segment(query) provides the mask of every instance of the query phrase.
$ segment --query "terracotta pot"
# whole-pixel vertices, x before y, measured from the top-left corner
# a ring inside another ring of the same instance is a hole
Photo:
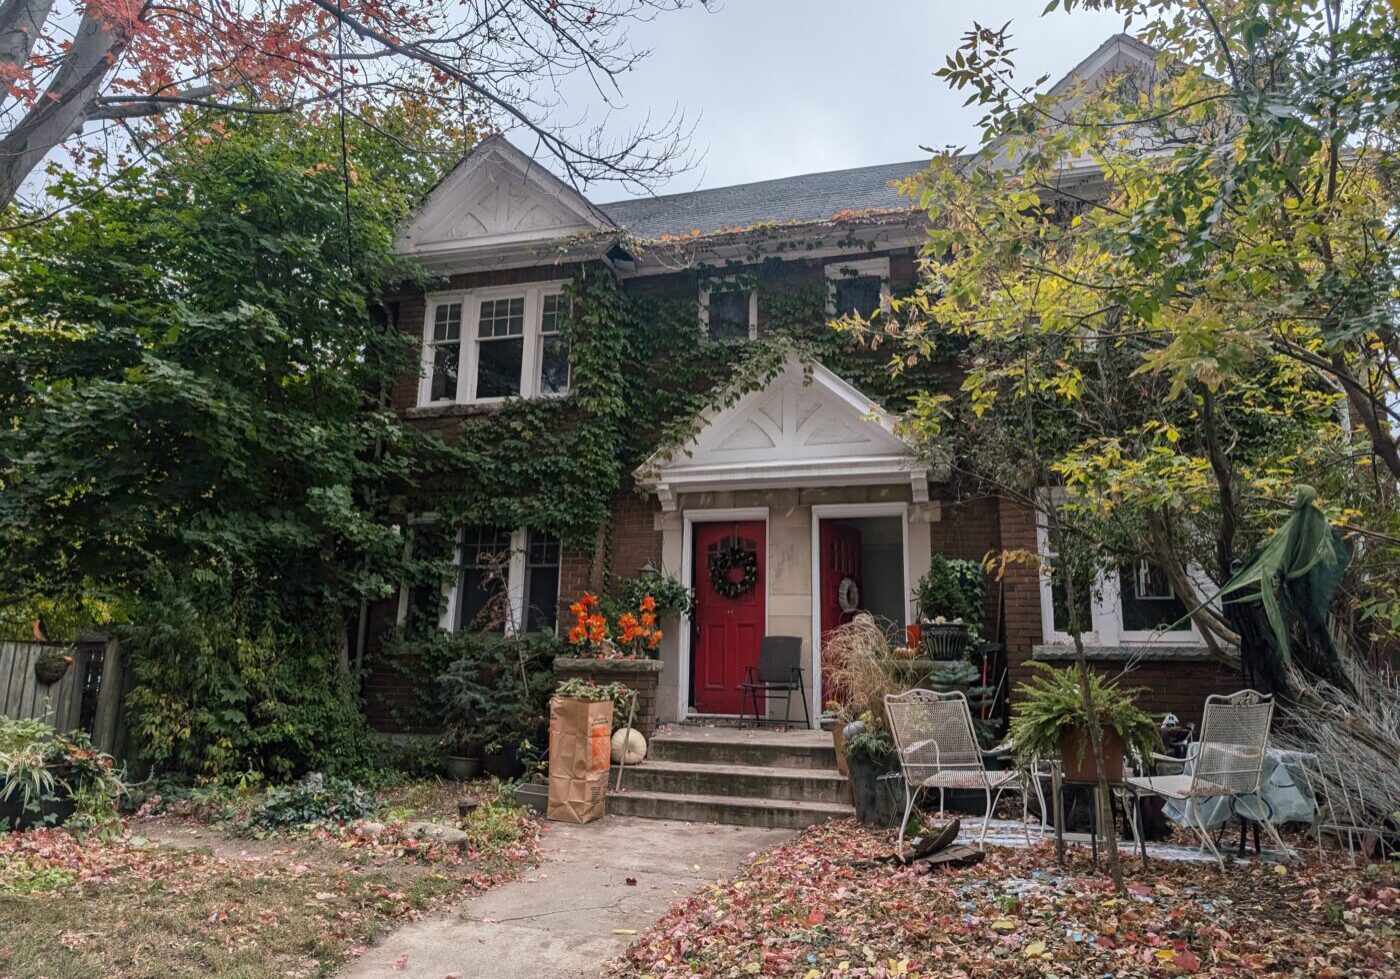
[[[1097,782],[1097,776],[1088,728],[1084,726],[1075,726],[1060,739],[1060,750],[1064,776],[1067,781],[1082,782]],[[1114,729],[1100,726],[1106,776],[1109,782],[1117,782],[1123,780],[1124,741]]]

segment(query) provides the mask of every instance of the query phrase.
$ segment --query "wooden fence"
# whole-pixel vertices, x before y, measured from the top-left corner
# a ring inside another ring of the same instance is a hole
[[[38,718],[63,732],[80,728],[91,734],[98,749],[111,752],[118,747],[120,702],[123,693],[119,650],[115,642],[85,641],[70,643],[19,641],[2,641],[0,645],[0,715],[12,718]],[[34,666],[41,656],[51,649],[72,656],[73,661],[61,678],[50,684],[41,683]]]

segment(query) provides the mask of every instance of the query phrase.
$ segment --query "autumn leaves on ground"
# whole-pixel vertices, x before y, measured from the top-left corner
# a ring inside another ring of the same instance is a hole
[[[1116,897],[1109,882],[1092,871],[1086,853],[1073,851],[1068,867],[1059,870],[1048,845],[1028,850],[989,849],[985,863],[970,868],[933,870],[855,869],[847,863],[889,851],[889,836],[841,820],[806,832],[784,846],[758,856],[739,877],[680,902],[612,967],[613,979],[688,979],[692,977],[794,976],[809,979],[855,976],[995,977],[1030,976],[1103,977],[1195,975],[1207,976],[1392,977],[1400,974],[1400,888],[1395,865],[1351,868],[1333,852],[1324,870],[1312,855],[1303,867],[1245,864],[1220,873],[1213,864],[1154,861],[1147,871],[1132,867],[1128,895]]]
[[[186,806],[179,813],[133,818],[120,838],[80,840],[62,829],[0,835],[0,976],[17,979],[174,979],[180,977],[251,979],[329,975],[349,957],[406,919],[506,881],[538,859],[539,825],[522,810],[506,806],[487,785],[469,787],[485,804],[465,822],[466,848],[408,839],[401,828],[411,819],[454,825],[461,784],[434,782],[411,783],[379,794],[384,820],[249,835],[230,819],[208,822],[209,811]]]

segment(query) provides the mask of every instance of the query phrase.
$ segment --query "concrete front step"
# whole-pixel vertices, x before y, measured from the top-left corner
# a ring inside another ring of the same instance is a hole
[[[830,771],[836,771],[836,758],[831,735],[823,731],[795,730],[785,732],[747,729],[677,727],[656,734],[649,744],[648,761]]]
[[[648,760],[638,765],[626,767],[621,780],[625,788],[639,791],[679,795],[752,797],[761,799],[826,803],[841,805],[850,804],[850,795],[847,780],[835,770],[667,761]]]
[[[854,814],[852,806],[828,803],[703,794],[681,794],[626,790],[609,794],[608,813],[639,817],[777,828],[798,829]]]

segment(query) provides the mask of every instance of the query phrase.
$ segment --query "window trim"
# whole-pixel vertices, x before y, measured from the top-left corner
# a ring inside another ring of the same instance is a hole
[[[829,316],[836,316],[836,283],[844,279],[879,275],[881,282],[880,294],[882,308],[888,305],[892,296],[890,284],[891,265],[889,256],[834,261],[825,263],[824,271],[827,287],[827,312]]]
[[[570,391],[543,393],[539,391],[543,348],[541,328],[544,296],[563,293],[568,280],[559,279],[507,285],[433,292],[425,294],[420,379],[417,403],[420,408],[455,404],[482,405],[500,404],[512,397],[565,397]],[[481,305],[485,300],[524,297],[520,390],[518,395],[484,398],[476,397],[480,341],[478,335]],[[458,377],[457,389],[452,400],[431,400],[433,361],[433,329],[437,307],[454,302],[463,304],[459,336]],[[570,370],[570,388],[572,383],[572,364]]]
[[[758,335],[758,294],[756,288],[738,289],[715,288],[708,284],[700,288],[699,297],[699,317],[702,338],[709,340],[709,309],[712,292],[748,292],[748,341],[756,340]],[[721,285],[736,281],[732,278],[713,279],[714,285]],[[727,341],[732,338],[723,338]]]
[[[1109,647],[1130,644],[1137,646],[1204,646],[1205,642],[1193,620],[1186,628],[1166,632],[1135,630],[1128,630],[1123,627],[1120,572],[1116,569],[1108,570],[1100,569],[1092,586],[1089,603],[1091,622],[1083,634],[1084,644]],[[1063,645],[1073,643],[1073,638],[1069,633],[1056,630],[1054,624],[1052,576],[1045,560],[1051,555],[1044,507],[1067,498],[1064,489],[1043,490],[1036,513],[1036,552],[1039,559],[1039,584],[1042,642],[1048,645]],[[1196,583],[1204,585],[1206,579],[1201,569],[1189,565],[1186,572]]]

